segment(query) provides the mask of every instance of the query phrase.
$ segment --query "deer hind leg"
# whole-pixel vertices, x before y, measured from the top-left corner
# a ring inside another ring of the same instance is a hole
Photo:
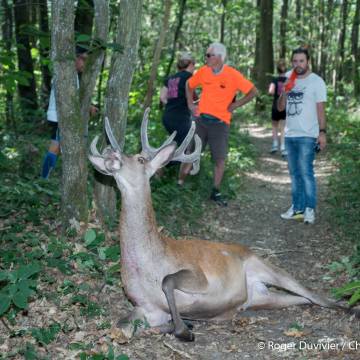
[[[174,335],[181,340],[186,341],[194,341],[195,337],[189,328],[181,318],[176,304],[174,292],[175,289],[185,292],[194,293],[202,292],[208,287],[208,283],[204,275],[200,270],[198,273],[188,270],[181,270],[175,273],[165,276],[162,282],[162,287],[168,303],[174,326]]]
[[[310,300],[303,297],[294,295],[277,293],[268,289],[266,285],[260,282],[256,282],[251,285],[251,289],[249,289],[250,296],[248,302],[244,304],[244,308],[249,309],[268,309],[281,308],[296,305],[310,304],[312,302]]]

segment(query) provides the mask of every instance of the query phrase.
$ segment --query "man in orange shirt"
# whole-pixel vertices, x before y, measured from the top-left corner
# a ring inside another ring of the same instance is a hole
[[[203,150],[208,142],[212,157],[215,163],[214,174],[214,186],[210,198],[223,207],[228,205],[222,196],[220,192],[220,187],[224,172],[226,159],[228,151],[228,141],[229,129],[232,113],[237,108],[246,104],[257,95],[257,90],[253,83],[248,80],[239,72],[235,69],[225,64],[226,53],[226,49],[224,45],[220,43],[212,43],[206,51],[206,65],[200,68],[187,82],[187,100],[188,106],[193,115],[197,117],[196,122],[196,132],[200,137],[203,142]],[[202,89],[199,106],[193,105],[193,95],[196,87],[201,87]],[[242,98],[234,101],[236,95],[239,91],[245,94]]]

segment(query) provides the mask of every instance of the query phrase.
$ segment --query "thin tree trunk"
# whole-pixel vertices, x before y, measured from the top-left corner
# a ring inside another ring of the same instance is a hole
[[[42,34],[41,34],[39,50],[41,62],[42,86],[41,92],[41,96],[44,100],[40,103],[46,104],[45,99],[48,99],[50,93],[51,87],[51,75],[49,67],[43,60],[48,59],[50,50],[49,48],[48,41],[47,42],[49,32],[48,11],[47,0],[39,0],[38,4],[39,8],[39,27]]]
[[[335,91],[336,94],[343,94],[343,87],[341,83],[343,79],[344,70],[345,56],[345,46],[346,32],[347,26],[346,26],[348,15],[348,0],[343,0],[341,8],[341,27],[339,36],[339,40],[337,68],[336,78]]]
[[[288,14],[288,0],[283,0],[282,6],[281,9],[280,28],[280,58],[285,59],[286,59],[286,29]]]
[[[147,92],[145,98],[144,105],[144,109],[150,106],[151,104],[154,91],[155,81],[157,73],[158,65],[159,65],[162,48],[163,47],[169,23],[169,19],[171,7],[171,0],[164,0],[164,14],[160,33],[158,41],[155,50],[153,58],[152,67],[151,66],[150,76],[147,87]]]
[[[302,35],[302,27],[303,29],[302,22],[302,13],[301,0],[296,0],[296,7],[295,11],[296,15],[296,25],[297,23],[296,30],[296,36],[298,40],[299,41]]]
[[[11,7],[9,5],[8,0],[2,0],[2,5],[4,13],[4,17],[2,27],[2,36],[4,43],[7,55],[9,58],[11,55],[11,48],[13,36],[13,19]],[[8,129],[13,128],[11,129],[15,130],[13,96],[12,92],[6,89],[5,112],[6,125]]]
[[[256,13],[256,20],[255,41],[255,58],[253,70],[252,77],[256,83],[259,79],[259,75],[260,47],[260,30],[261,26],[260,24],[261,20],[260,11],[261,0],[257,0]],[[258,101],[257,99],[256,102]]]
[[[103,107],[102,100],[103,87],[104,73],[105,66],[106,60],[106,50],[104,56],[100,71],[98,84],[97,89],[97,107],[100,113],[101,113]]]
[[[358,45],[359,41],[359,35],[360,13],[360,0],[356,0],[356,7],[355,14],[353,20],[351,38],[351,43],[352,65],[352,75],[354,86],[354,93],[355,99],[359,99],[360,95],[360,74],[359,70],[360,66],[360,53]]]
[[[29,23],[30,15],[30,10],[26,0],[14,0],[15,36],[16,34],[17,50],[19,71],[27,72],[29,75],[27,85],[19,84],[18,87],[19,93],[21,100],[21,108],[23,112],[23,118],[25,119],[34,118],[34,111],[38,109],[35,78],[34,71],[33,60],[31,56],[30,42],[29,37],[25,32],[24,29]]]
[[[106,43],[109,29],[109,6],[107,0],[93,0],[94,10],[94,20],[95,24],[94,29],[94,39],[90,45],[90,50],[88,58],[86,62],[86,68],[81,78],[80,95],[81,117],[83,120],[85,132],[86,139],[88,134],[89,110],[91,105],[91,100],[96,84],[97,78],[101,70],[101,67],[103,63],[105,53],[102,44]]]
[[[180,0],[180,5],[179,12],[177,17],[178,19],[178,23],[175,31],[170,60],[166,71],[166,77],[168,77],[171,71],[171,68],[175,58],[175,55],[177,43],[181,30],[182,25],[186,6],[186,1],[188,0]]]
[[[261,0],[260,9],[260,48],[259,61],[258,86],[260,90],[264,93],[266,92],[272,75],[274,66],[273,55],[272,33],[273,21],[273,0]]]
[[[221,17],[220,32],[220,42],[223,43],[224,41],[225,26],[226,12],[227,0],[222,0],[222,3],[223,9]]]
[[[122,47],[122,52],[114,52],[111,61],[110,72],[107,86],[105,104],[105,116],[107,116],[111,124],[112,128],[121,148],[124,148],[126,126],[127,124],[128,98],[136,62],[140,35],[142,0],[121,0],[119,8],[119,12],[117,26],[116,43]],[[95,186],[95,196],[96,206],[100,216],[103,220],[108,219],[112,222],[116,217],[116,193],[113,186],[113,180],[98,173],[97,172]]]

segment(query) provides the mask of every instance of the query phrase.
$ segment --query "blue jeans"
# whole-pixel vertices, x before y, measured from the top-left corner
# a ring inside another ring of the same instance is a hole
[[[312,137],[285,137],[285,144],[288,154],[288,167],[291,179],[292,201],[295,211],[304,211],[306,207],[315,209],[317,199],[316,182],[314,174],[313,163],[315,156],[315,147],[317,139]]]

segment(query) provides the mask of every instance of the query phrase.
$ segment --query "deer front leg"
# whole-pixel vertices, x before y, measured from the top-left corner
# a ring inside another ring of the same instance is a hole
[[[194,341],[194,335],[182,319],[176,305],[174,293],[175,289],[185,292],[190,292],[194,293],[198,292],[202,292],[208,287],[208,281],[200,269],[198,273],[188,270],[181,270],[175,273],[165,276],[162,282],[162,289],[164,292],[168,303],[174,326],[174,335],[181,340],[186,341]]]

